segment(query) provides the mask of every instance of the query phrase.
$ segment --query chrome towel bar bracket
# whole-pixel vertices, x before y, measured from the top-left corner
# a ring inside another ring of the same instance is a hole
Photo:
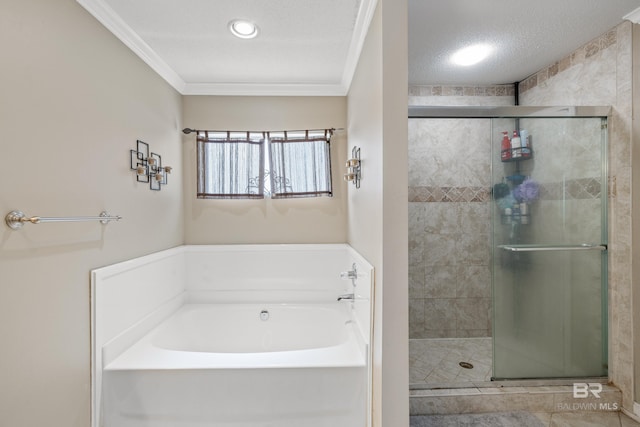
[[[22,228],[25,223],[30,223],[37,224],[51,222],[74,222],[95,221],[99,221],[103,224],[106,224],[113,220],[118,221],[123,218],[118,215],[111,215],[104,211],[97,216],[71,217],[41,217],[39,216],[27,217],[23,212],[14,210],[8,213],[5,217],[5,222],[7,226],[14,230],[18,230]]]

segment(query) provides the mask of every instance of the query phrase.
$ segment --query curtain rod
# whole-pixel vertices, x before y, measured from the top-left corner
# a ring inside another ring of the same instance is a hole
[[[185,134],[189,134],[194,132],[198,133],[199,132],[225,132],[240,133],[253,132],[257,133],[264,132],[266,133],[271,132],[294,132],[317,131],[323,131],[327,130],[336,131],[344,131],[346,128],[325,128],[319,129],[297,130],[279,130],[265,131],[259,130],[249,131],[245,130],[241,131],[219,130],[204,130],[185,128],[181,131]]]

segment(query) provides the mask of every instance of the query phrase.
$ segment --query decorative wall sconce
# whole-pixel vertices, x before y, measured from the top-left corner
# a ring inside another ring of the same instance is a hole
[[[149,151],[149,145],[137,139],[137,150],[130,150],[130,169],[136,171],[136,178],[138,182],[150,183],[150,190],[161,191],[161,185],[167,185],[167,175],[171,173],[172,167],[162,165],[162,160],[160,155]]]
[[[361,171],[360,148],[353,146],[351,158],[347,160],[346,164],[347,172],[344,176],[344,180],[353,182],[356,188],[360,188]]]

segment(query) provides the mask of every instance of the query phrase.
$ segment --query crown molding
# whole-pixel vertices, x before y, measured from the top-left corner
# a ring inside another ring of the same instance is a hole
[[[349,89],[341,84],[334,84],[278,83],[187,83],[184,89],[181,93],[184,95],[207,95],[230,96],[346,96]]]
[[[378,0],[362,0],[359,9],[354,27],[353,34],[344,68],[342,79],[342,85],[347,91],[351,84],[365,41],[371,22],[373,18]]]
[[[110,31],[157,73],[181,94],[184,89],[186,84],[182,78],[143,40],[102,0],[76,0],[81,5],[103,25]]]
[[[623,19],[628,20],[632,22],[637,24],[640,23],[640,7],[624,16]]]
[[[183,95],[262,96],[346,96],[354,74],[375,9],[378,0],[362,0],[356,21],[340,83],[330,84],[305,83],[189,83],[184,81],[136,32],[132,30],[104,0],[75,0],[83,7],[176,90]]]

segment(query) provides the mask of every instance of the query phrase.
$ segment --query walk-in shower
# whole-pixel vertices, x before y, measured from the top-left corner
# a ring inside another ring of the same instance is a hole
[[[606,377],[607,373],[607,125],[608,107],[514,107],[409,107],[409,121],[410,383],[414,389],[488,385],[494,380]]]

